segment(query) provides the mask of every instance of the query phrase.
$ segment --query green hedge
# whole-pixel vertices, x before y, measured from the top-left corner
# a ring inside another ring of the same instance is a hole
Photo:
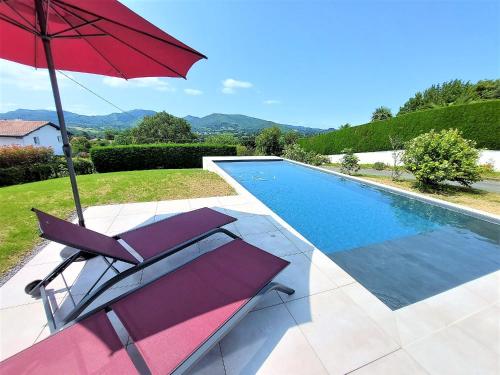
[[[131,145],[99,147],[93,147],[90,152],[96,171],[101,173],[106,172],[136,170],[153,169],[162,168],[166,169],[183,168],[198,168],[202,166],[202,156],[236,156],[236,146],[201,144],[149,144],[147,145]]]
[[[356,152],[366,152],[390,150],[390,146],[389,135],[397,135],[404,141],[408,141],[423,133],[429,132],[432,128],[437,131],[450,128],[458,128],[466,139],[475,140],[478,148],[483,148],[495,150],[500,150],[500,100],[485,102],[452,106],[436,109],[421,111],[398,116],[387,120],[375,122],[327,133],[299,140],[299,144],[307,150],[312,150],[325,155],[341,153],[344,148],[351,148]]]
[[[0,186],[6,186],[45,180],[53,178],[68,176],[68,170],[65,158],[63,157],[54,157],[50,162],[44,163],[34,163],[30,165],[23,164],[14,166],[12,167],[0,168]],[[93,166],[90,160],[76,157],[78,158],[73,158],[74,167],[77,175],[88,174],[93,173]]]

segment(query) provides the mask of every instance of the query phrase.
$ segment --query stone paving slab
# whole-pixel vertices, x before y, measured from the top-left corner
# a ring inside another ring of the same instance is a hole
[[[500,272],[490,274],[401,309],[392,311],[323,253],[308,242],[254,197],[246,195],[89,207],[84,214],[90,228],[108,234],[115,234],[178,213],[207,206],[236,217],[238,221],[227,227],[248,241],[290,261],[291,265],[276,279],[297,290],[291,297],[275,292],[270,294],[218,345],[192,370],[190,374],[342,374],[352,372],[356,374],[430,374],[457,373],[499,373],[500,305]],[[8,357],[49,335],[41,302],[24,294],[24,284],[34,279],[40,279],[62,259],[61,254],[72,250],[57,244],[50,243],[0,289],[0,360]],[[200,242],[124,281],[101,297],[99,303],[125,292],[131,288],[215,248],[229,240],[222,234]],[[80,263],[68,270],[65,280],[54,280],[53,301],[62,315],[71,304],[67,291],[68,286],[75,294],[77,300],[102,267],[97,257],[86,263]],[[126,333],[122,331],[122,340],[129,341]]]

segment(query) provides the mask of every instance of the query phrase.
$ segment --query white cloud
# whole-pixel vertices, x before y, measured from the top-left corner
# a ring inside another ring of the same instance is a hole
[[[147,88],[151,88],[158,91],[167,91],[172,92],[177,90],[174,87],[170,86],[168,82],[159,78],[155,77],[138,78],[134,79],[127,80],[115,77],[103,77],[103,83],[111,87],[120,88],[132,88],[136,87]]]
[[[38,69],[17,63],[5,60],[0,60],[0,86],[12,86],[22,90],[31,91],[50,91],[51,88],[48,71],[45,69]],[[57,74],[59,86],[63,87],[68,80],[67,78],[60,74]]]
[[[203,94],[203,91],[197,89],[193,89],[187,88],[185,89],[184,90],[185,94],[193,96],[198,96]]]
[[[280,100],[270,99],[266,100],[262,103],[269,105],[280,104],[281,102]]]
[[[239,81],[234,79],[228,78],[222,82],[223,87],[221,91],[225,94],[234,94],[236,91],[236,89],[245,89],[253,87],[253,85],[251,82],[243,81]]]

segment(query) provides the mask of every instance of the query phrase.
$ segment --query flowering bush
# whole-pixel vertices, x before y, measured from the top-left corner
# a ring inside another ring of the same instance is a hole
[[[297,144],[293,144],[285,145],[282,157],[289,159],[317,166],[329,162],[328,158],[322,155],[316,153],[312,151],[307,151],[302,148]]]
[[[16,167],[22,165],[32,165],[36,163],[46,163],[50,162],[53,156],[53,149],[45,147],[25,146],[13,145],[11,146],[0,146],[0,168]]]
[[[474,141],[464,139],[461,134],[457,129],[450,129],[439,132],[431,131],[419,136],[407,143],[405,153],[403,159],[406,169],[413,174],[421,186],[435,187],[444,181],[455,181],[465,186],[469,186],[473,183],[480,180],[480,168],[477,164],[479,154]]]

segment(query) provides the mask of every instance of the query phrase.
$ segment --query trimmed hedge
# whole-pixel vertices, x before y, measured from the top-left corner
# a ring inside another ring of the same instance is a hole
[[[351,148],[356,152],[367,152],[391,150],[391,145],[389,139],[390,135],[400,137],[402,141],[406,142],[421,134],[428,132],[432,129],[439,131],[444,129],[455,128],[460,130],[464,138],[474,140],[478,148],[500,150],[500,100],[452,106],[436,109],[415,112],[395,117],[387,120],[375,122],[323,134],[299,140],[299,144],[307,150],[311,150],[325,155],[341,153],[343,149]]]
[[[236,156],[236,146],[203,144],[148,144],[146,145],[130,145],[98,147],[93,147],[90,152],[96,171],[102,173],[107,172],[137,170],[151,169],[200,168],[202,165],[202,156]]]
[[[4,168],[0,168],[0,186],[6,186],[39,181],[55,178],[68,176],[68,170],[65,158],[63,157],[53,157],[53,159],[46,163],[35,163],[30,165],[24,164]],[[89,159],[79,158],[73,158],[73,160],[76,175],[89,174],[93,174],[93,167],[92,163]]]

